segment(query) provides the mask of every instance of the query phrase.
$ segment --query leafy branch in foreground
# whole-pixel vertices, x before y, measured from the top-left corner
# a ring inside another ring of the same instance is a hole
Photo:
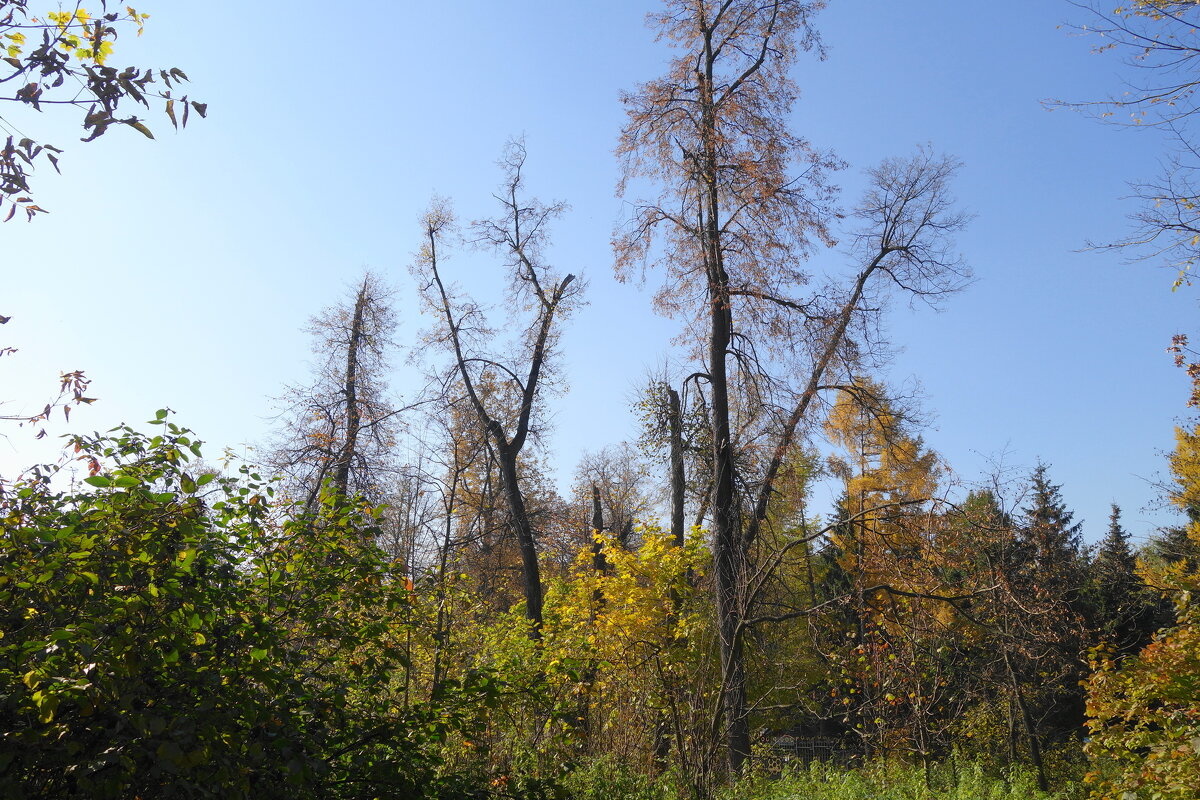
[[[94,16],[76,2],[69,10],[51,11],[42,16],[31,16],[26,0],[0,0],[0,99],[40,113],[47,106],[69,106],[83,111],[84,142],[95,140],[113,126],[127,126],[153,140],[153,133],[140,117],[127,111],[131,102],[149,109],[152,101],[163,103],[163,110],[175,128],[186,126],[192,111],[205,117],[208,105],[175,94],[188,77],[179,67],[156,69],[109,64],[119,33],[135,31],[140,36],[148,15],[128,6],[119,12],[109,12],[107,0],[100,0],[100,15]],[[21,209],[29,219],[46,210],[34,202],[29,181],[38,159],[43,158],[59,171],[58,159],[63,149],[38,141],[23,132],[14,115],[0,113],[0,212],[7,222]]]

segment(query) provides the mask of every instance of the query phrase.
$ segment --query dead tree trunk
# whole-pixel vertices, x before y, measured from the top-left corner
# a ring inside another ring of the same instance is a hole
[[[673,541],[677,547],[683,547],[685,543],[685,523],[684,516],[685,486],[684,464],[682,448],[682,424],[680,398],[677,392],[671,387],[667,387],[669,424],[671,516],[671,530]]]
[[[345,437],[335,468],[333,479],[333,488],[342,499],[349,495],[349,480],[351,465],[357,451],[357,445],[361,424],[361,414],[358,398],[358,384],[359,348],[364,336],[363,316],[367,300],[367,283],[365,279],[358,293],[351,321],[348,343],[344,390],[346,406],[346,426]]]

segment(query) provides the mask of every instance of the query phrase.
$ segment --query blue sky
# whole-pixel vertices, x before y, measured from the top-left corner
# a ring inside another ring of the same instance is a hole
[[[677,325],[650,312],[651,289],[613,281],[608,238],[621,212],[613,148],[623,118],[618,93],[658,74],[667,55],[642,22],[652,0],[395,2],[249,4],[224,0],[159,0],[138,9],[152,13],[144,37],[118,42],[119,60],[183,68],[211,112],[178,136],[155,113],[156,142],[120,129],[84,146],[71,118],[2,113],[28,134],[66,147],[62,177],[41,171],[34,186],[49,215],[0,227],[0,312],[12,316],[2,342],[22,351],[0,365],[0,393],[10,413],[43,400],[61,370],[86,369],[102,402],[72,418],[77,431],[139,421],[168,405],[209,443],[210,454],[264,439],[273,396],[308,377],[305,319],[340,297],[365,266],[396,286],[400,320],[396,393],[412,397],[415,373],[402,360],[422,328],[407,268],[418,242],[416,219],[434,193],[451,197],[463,219],[491,214],[499,151],[510,136],[527,137],[529,189],[544,200],[565,199],[573,208],[555,229],[553,260],[589,279],[588,301],[562,340],[569,393],[553,402],[553,460],[565,478],[583,453],[636,435],[627,401],[646,373],[669,358]],[[1170,291],[1171,273],[1080,248],[1123,234],[1129,181],[1154,173],[1162,144],[1152,132],[1117,128],[1041,104],[1047,98],[1091,99],[1120,88],[1120,64],[1058,24],[1083,20],[1077,7],[1054,0],[1016,0],[999,7],[937,0],[918,3],[836,1],[818,18],[830,58],[802,58],[794,74],[803,92],[794,117],[797,131],[852,164],[839,180],[851,205],[862,168],[927,143],[964,161],[957,197],[978,216],[958,243],[978,280],[939,312],[899,307],[889,317],[889,336],[901,348],[887,374],[896,383],[920,382],[932,424],[925,438],[966,481],[979,479],[998,458],[1022,474],[1043,458],[1091,540],[1103,532],[1110,501],[1124,506],[1127,526],[1139,538],[1170,517],[1150,508],[1174,424],[1184,417],[1185,379],[1163,352],[1173,333],[1189,330],[1195,318],[1195,293]],[[46,455],[19,430],[0,442],[0,473]],[[486,286],[496,267],[485,257],[462,255],[451,264],[463,284]],[[838,270],[842,258],[833,250],[813,257],[813,271]]]

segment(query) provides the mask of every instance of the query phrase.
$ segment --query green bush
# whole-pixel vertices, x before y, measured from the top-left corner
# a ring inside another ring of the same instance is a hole
[[[465,727],[496,692],[486,675],[447,683],[432,703],[407,704],[400,689],[408,662],[403,643],[410,592],[375,547],[372,515],[333,496],[313,519],[294,518],[272,501],[272,488],[247,468],[236,478],[189,474],[187,467],[200,445],[159,411],[160,435],[149,437],[127,428],[73,442],[76,458],[90,470],[84,489],[56,490],[52,470],[41,467],[0,491],[0,798],[291,798],[422,797],[466,792],[438,773],[437,744],[450,729]]]

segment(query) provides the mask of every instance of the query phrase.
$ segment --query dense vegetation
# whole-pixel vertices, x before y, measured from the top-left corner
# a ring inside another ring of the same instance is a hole
[[[415,403],[397,409],[386,387],[395,324],[385,280],[371,275],[312,321],[317,368],[311,382],[286,392],[279,424],[259,466],[204,464],[196,436],[160,410],[147,426],[72,437],[61,460],[0,481],[0,798],[292,797],[867,798],[1197,798],[1200,751],[1200,425],[1178,429],[1167,496],[1188,519],[1135,552],[1115,504],[1105,538],[1090,548],[1045,463],[1020,484],[961,490],[920,436],[914,407],[879,377],[881,316],[892,298],[941,302],[970,275],[951,239],[968,221],[949,192],[958,164],[927,149],[877,165],[851,215],[839,215],[828,175],[844,165],[789,130],[794,59],[821,46],[812,18],[821,3],[670,0],[650,20],[675,50],[665,74],[631,91],[618,152],[633,213],[614,236],[618,274],[653,266],[666,276],[656,303],[685,322],[695,345],[680,370],[648,381],[637,400],[638,443],[609,448],[580,463],[572,492],[555,489],[538,433],[556,398],[560,335],[587,287],[550,261],[549,230],[564,206],[528,196],[523,142],[504,148],[497,216],[460,226],[448,201],[436,200],[421,221],[412,274],[429,319],[419,350],[429,387]],[[145,15],[58,13],[39,23],[21,1],[0,3],[13,73],[29,81],[14,99],[38,109],[65,75],[90,80],[96,104],[84,120],[94,139],[107,125],[145,126],[113,115],[120,100],[143,102],[154,72],[105,67],[117,24],[139,25]],[[502,320],[452,280],[447,253],[466,240],[499,261],[509,277]],[[57,153],[26,140],[3,150],[4,202],[36,217],[26,178],[36,156]],[[1185,17],[1195,4],[1142,0],[1115,15],[1127,27]],[[848,242],[844,270],[817,287],[805,259],[836,236]],[[47,425],[54,410],[91,402],[83,373],[68,374],[60,398],[26,421]],[[842,488],[834,508],[815,508],[815,485],[832,481]],[[168,89],[159,97],[173,122],[177,106]],[[44,35],[39,50],[24,42],[29,27]],[[1189,367],[1185,337],[1175,353]]]
[[[667,796],[710,793],[722,780],[713,700],[721,685],[714,663],[709,546],[698,527],[680,547],[669,533],[640,523],[621,533],[561,530],[559,558],[549,559],[541,636],[532,639],[512,567],[470,540],[414,570],[414,541],[400,537],[403,516],[325,491],[309,508],[286,501],[247,467],[228,477],[193,461],[200,445],[160,411],[153,437],[125,428],[72,441],[70,462],[90,465],[85,485],[56,489],[56,468],[38,467],[5,486],[0,570],[2,718],[0,788],[7,797],[160,797],[179,795],[357,797],[593,795]],[[1029,782],[1072,797],[1083,780],[1105,796],[1152,786],[1160,797],[1192,798],[1197,767],[1195,593],[1200,587],[1200,525],[1166,533],[1135,563],[1115,513],[1107,538],[1089,555],[1072,538],[1071,518],[1039,467],[1027,507],[1013,518],[988,494],[973,493],[961,506],[936,512],[908,500],[900,512],[861,514],[847,494],[831,524],[800,553],[785,551],[816,523],[799,521],[775,547],[778,566],[764,583],[749,660],[759,669],[752,687],[757,724],[751,780],[738,794],[826,791],[830,797],[872,796],[884,783],[900,798],[927,785],[940,796],[1017,796]],[[1179,432],[1177,500],[1196,518],[1198,432]],[[806,772],[796,741],[822,741],[832,764]],[[913,764],[842,773],[833,764]],[[476,506],[446,524],[463,526],[488,508]],[[798,765],[782,785],[764,779]],[[1085,702],[1090,739],[1081,751]],[[895,507],[876,496],[869,508]]]

